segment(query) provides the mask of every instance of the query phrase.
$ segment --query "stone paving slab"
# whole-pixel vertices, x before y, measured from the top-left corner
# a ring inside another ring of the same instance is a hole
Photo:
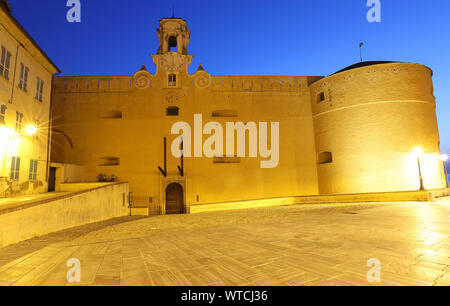
[[[204,286],[233,285],[246,286],[308,286],[323,285],[330,286],[401,285],[450,286],[450,198],[431,203],[383,203],[307,205],[203,213],[192,215],[176,215],[145,218],[121,218],[68,230],[37,238],[15,245],[0,249],[0,285],[36,285],[41,286],[54,285],[169,286],[173,285]],[[81,266],[81,283],[71,284],[67,281],[67,261],[72,258],[80,259]],[[377,258],[381,264],[381,283],[368,283],[367,278],[368,268],[367,260]]]

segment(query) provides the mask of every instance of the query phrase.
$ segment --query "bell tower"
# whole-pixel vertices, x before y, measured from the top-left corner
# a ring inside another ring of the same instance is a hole
[[[157,72],[162,71],[174,72],[177,71],[186,71],[192,60],[192,55],[188,55],[188,47],[190,40],[190,31],[187,27],[186,21],[180,18],[172,17],[174,18],[164,18],[160,20],[160,26],[157,30],[157,34],[159,39],[159,47],[156,55],[152,55],[154,63],[157,67]]]
[[[158,35],[159,41],[159,48],[157,54],[163,54],[174,51],[180,54],[187,55],[187,48],[189,43],[190,37],[190,31],[187,27],[186,21],[180,18],[164,18],[160,20],[160,28],[156,30]]]

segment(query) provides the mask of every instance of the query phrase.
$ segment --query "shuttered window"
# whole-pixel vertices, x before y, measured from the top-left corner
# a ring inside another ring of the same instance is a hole
[[[37,83],[35,99],[39,100],[41,103],[43,100],[43,95],[44,81],[38,77],[37,79]]]
[[[38,161],[36,160],[30,160],[29,176],[29,180],[32,181],[36,181],[37,179],[37,169]]]
[[[0,75],[9,80],[9,74],[11,58],[11,54],[6,48],[2,46],[1,49],[0,68]]]
[[[28,87],[28,82],[29,68],[27,67],[22,63],[19,65],[21,66],[20,71],[20,78],[18,87],[23,90],[26,91],[27,91]]]
[[[20,166],[20,157],[12,157],[11,164],[10,180],[16,181],[19,180]]]

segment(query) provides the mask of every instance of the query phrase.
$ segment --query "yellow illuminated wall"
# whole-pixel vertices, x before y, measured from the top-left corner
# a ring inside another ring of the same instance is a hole
[[[193,75],[187,72],[192,56],[185,54],[184,49],[168,53],[165,42],[161,42],[160,51],[152,57],[157,67],[157,73],[152,75],[144,68],[129,77],[57,77],[54,82],[53,114],[54,126],[64,132],[53,135],[52,158],[55,162],[85,165],[85,180],[94,181],[99,174],[114,175],[120,180],[129,181],[135,202],[164,206],[166,187],[172,182],[180,182],[185,189],[186,203],[199,204],[306,195],[417,190],[419,181],[416,166],[410,152],[417,146],[423,147],[425,154],[422,158],[426,189],[443,187],[442,167],[433,157],[440,152],[430,68],[413,64],[383,64],[350,70],[326,78],[301,76],[288,77],[212,76],[201,67]],[[176,136],[170,135],[171,127],[175,122],[186,121],[193,127],[194,114],[203,114],[203,122],[216,121],[223,124],[227,121],[280,122],[280,163],[276,169],[260,169],[260,159],[244,158],[238,163],[218,164],[207,158],[185,158],[185,178],[176,171],[181,162],[170,155],[170,144]],[[186,47],[188,34],[185,22],[179,19],[162,19],[159,35],[183,32],[182,44]],[[167,137],[168,163],[168,177],[164,178],[156,167],[163,166],[163,137]],[[318,165],[323,152],[331,152],[332,162]],[[180,115],[175,117],[166,116],[167,107],[179,107]],[[178,84],[174,87],[168,87],[168,74],[176,74]],[[106,165],[104,161],[113,158],[121,160],[118,164]],[[227,118],[217,118],[212,114],[226,114]],[[322,93],[324,101],[318,103]]]
[[[0,197],[43,192],[47,192],[47,175],[49,144],[48,138],[50,129],[49,119],[52,76],[58,69],[52,64],[28,34],[19,25],[4,6],[0,6],[0,44],[10,55],[9,72],[7,78],[5,74],[0,75],[0,106],[5,106],[5,118],[0,123]],[[19,176],[17,180],[10,177],[11,163],[13,157],[20,157]],[[28,68],[28,74],[26,90],[22,81],[22,88],[19,87],[22,68],[22,64]],[[37,160],[36,179],[29,180],[30,160]],[[36,98],[37,80],[38,76],[44,83],[42,94],[42,101]],[[17,112],[23,114],[21,122],[22,130],[17,130],[16,125]],[[35,135],[27,135],[27,128],[30,124],[37,128]]]

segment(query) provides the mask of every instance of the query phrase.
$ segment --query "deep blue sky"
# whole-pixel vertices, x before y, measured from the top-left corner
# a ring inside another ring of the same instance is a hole
[[[216,1],[212,0],[178,1],[142,0],[82,0],[82,23],[70,23],[66,22],[67,0],[10,0],[14,15],[60,68],[64,75],[131,75],[145,63],[151,72],[155,71],[149,54],[155,54],[158,44],[156,30],[160,18],[172,16],[172,4],[175,4],[175,15],[186,19],[192,32],[189,53],[195,55],[191,69],[196,69],[200,63],[213,75],[328,75],[359,60],[358,42],[364,41],[364,60],[388,60],[414,62],[426,65],[434,70],[435,95],[438,103],[437,110],[443,151],[450,153],[450,48],[450,0],[382,0],[382,23],[369,23],[366,19],[366,0],[239,0]]]

